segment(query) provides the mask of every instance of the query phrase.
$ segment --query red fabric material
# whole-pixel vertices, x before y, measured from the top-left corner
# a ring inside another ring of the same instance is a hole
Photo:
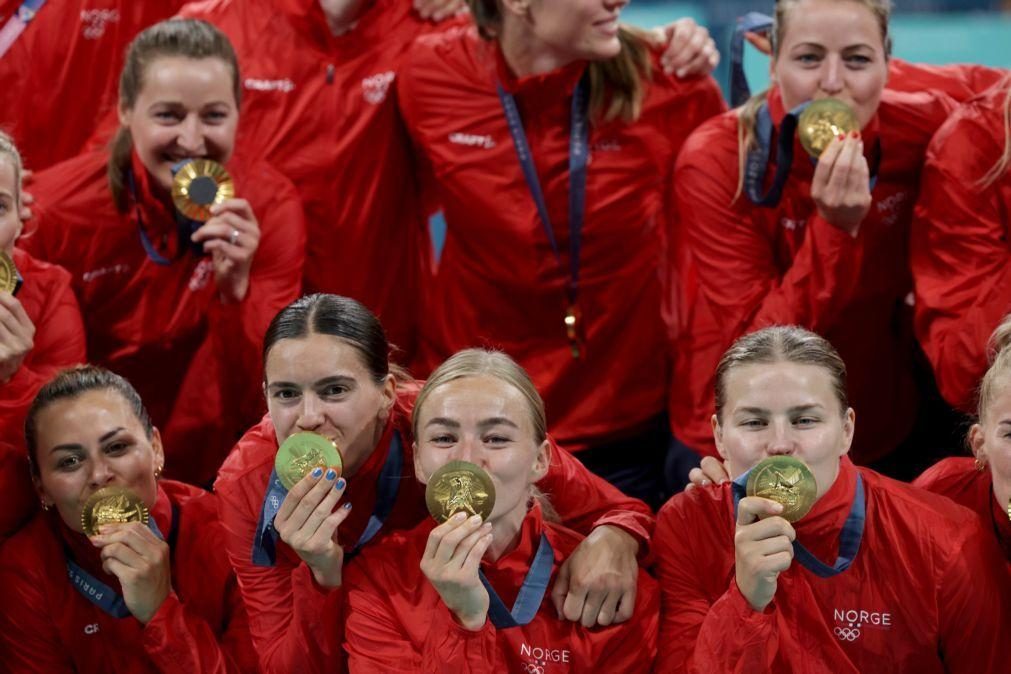
[[[376,0],[350,32],[335,38],[329,30],[318,0],[212,0],[188,4],[179,14],[215,23],[230,39],[237,52],[243,76],[243,97],[237,146],[239,155],[265,159],[294,181],[305,209],[309,244],[304,277],[306,292],[323,291],[354,297],[379,315],[391,341],[402,350],[397,359],[408,363],[414,348],[417,295],[431,271],[431,252],[428,230],[411,164],[409,142],[396,109],[394,81],[401,67],[401,56],[414,37],[435,27],[419,18],[408,0]]]
[[[126,377],[137,388],[164,440],[167,454],[166,474],[195,484],[209,484],[225,454],[246,427],[262,414],[260,348],[265,330],[275,313],[297,297],[303,264],[304,226],[297,194],[285,178],[266,165],[229,163],[238,196],[250,202],[262,235],[251,272],[249,290],[242,303],[223,304],[217,292],[210,258],[187,253],[167,267],[149,260],[138,234],[137,212],[153,241],[159,242],[164,233],[171,244],[175,238],[175,223],[159,189],[147,184],[146,173],[135,160],[139,206],[122,213],[116,209],[105,177],[107,153],[96,150],[41,172],[35,180],[36,216],[19,243],[37,256],[63,265],[70,272],[86,324],[89,359]],[[174,243],[160,252],[172,256]]]
[[[856,471],[862,474],[866,497],[866,524],[859,552],[849,569],[831,578],[820,578],[796,562],[779,576],[776,596],[764,613],[754,612],[735,584],[734,519],[731,485],[696,489],[674,497],[660,511],[655,545],[662,598],[660,672],[868,672],[872,671],[935,672],[998,672],[1006,670],[1006,642],[1003,632],[1009,618],[1011,588],[999,550],[971,512],[946,500],[851,464],[844,457],[838,479],[806,518],[795,524],[798,540],[821,560],[831,564],[837,554],[839,531],[853,501]]]
[[[612,627],[587,629],[578,624],[559,619],[550,598],[551,582],[535,618],[527,625],[498,631],[489,619],[482,630],[473,632],[461,627],[422,572],[419,565],[434,521],[426,520],[412,531],[390,535],[350,564],[347,569],[348,609],[345,646],[352,671],[491,674],[505,671],[584,672],[606,667],[607,672],[648,672],[655,657],[659,604],[656,582],[641,569],[633,619]],[[539,505],[534,507],[524,520],[517,547],[494,562],[482,561],[482,570],[506,606],[512,606],[544,532],[554,550],[553,579],[562,563],[583,538],[569,529],[544,521]]]
[[[0,541],[10,535],[37,510],[37,499],[27,480],[28,466],[24,435],[24,424],[26,413],[39,389],[60,369],[85,361],[85,335],[79,307],[72,291],[70,275],[61,267],[38,260],[19,248],[13,250],[13,261],[25,281],[16,296],[35,328],[32,350],[27,354],[20,367],[10,380],[0,385],[0,493],[4,493],[6,506],[0,512]]]
[[[679,205],[679,229],[676,233],[679,284],[672,302],[682,308],[673,342],[675,363],[670,396],[670,412],[675,435],[700,452],[715,455],[710,422],[714,409],[713,379],[717,363],[726,349],[741,335],[773,324],[796,324],[818,332],[831,341],[847,363],[850,400],[861,416],[854,444],[854,459],[862,464],[884,456],[906,437],[913,422],[917,397],[912,375],[913,340],[908,299],[911,287],[907,263],[907,238],[925,150],[932,134],[952,110],[953,103],[941,94],[908,94],[885,91],[877,115],[863,132],[866,154],[880,141],[882,156],[871,208],[855,239],[821,219],[809,194],[814,167],[797,143],[792,170],[777,208],[754,207],[745,194],[735,197],[738,186],[738,116],[735,110],[709,121],[690,137],[678,161],[673,187]],[[775,123],[786,113],[774,89],[768,102]],[[772,160],[767,175],[766,189],[776,169]]]
[[[550,412],[551,434],[572,451],[637,432],[648,420],[663,412],[668,364],[665,343],[666,328],[660,309],[665,223],[670,213],[664,198],[674,158],[689,131],[725,106],[711,77],[681,81],[666,77],[656,65],[639,120],[631,125],[618,122],[592,126],[581,258],[579,300],[584,338],[581,358],[573,359],[566,334],[567,286],[569,280],[568,167],[571,94],[585,64],[577,63],[551,73],[518,79],[511,75],[497,47],[480,39],[473,28],[450,31],[417,41],[399,79],[399,102],[412,139],[433,172],[448,225],[447,240],[429,296],[420,337],[421,372],[428,371],[460,348],[479,345],[498,347],[520,362],[533,378]],[[522,173],[496,91],[496,77],[514,94],[523,120],[561,256],[557,262]]]
[[[13,136],[28,169],[39,170],[76,155],[83,150],[101,120],[115,113],[118,101],[118,84],[127,45],[142,29],[171,16],[183,4],[182,0],[161,0],[146,2],[131,0],[49,0],[0,61],[0,88],[3,103],[0,107],[0,126]],[[0,0],[0,25],[4,24],[24,0]]]
[[[249,639],[246,615],[231,568],[220,542],[223,532],[218,521],[214,496],[191,486],[163,480],[152,515],[165,536],[169,535],[172,502],[178,506],[177,538],[172,553],[172,591],[146,626],[132,617],[115,619],[83,597],[67,580],[65,544],[78,564],[119,592],[118,580],[102,571],[99,553],[82,534],[70,531],[55,512],[41,513],[0,550],[0,579],[6,591],[0,612],[0,656],[11,671],[47,673],[82,671],[124,672],[257,672],[257,664]]]
[[[975,64],[958,64],[936,65],[909,62],[894,57],[889,60],[889,79],[887,85],[888,89],[914,93],[929,90],[941,92],[958,101],[963,102],[985,91],[999,82],[1008,74],[1007,69],[987,67]]]
[[[939,389],[948,402],[965,411],[974,411],[976,388],[987,367],[987,346],[990,335],[1011,308],[1011,245],[1009,241],[1009,211],[1011,207],[1011,171],[986,187],[979,182],[1000,159],[1005,143],[1004,105],[1011,83],[1007,78],[1003,84],[961,107],[937,133],[929,148],[912,232],[910,260],[916,289],[916,334],[933,367]]]
[[[267,416],[246,434],[224,462],[215,486],[222,518],[227,532],[226,546],[250,613],[251,632],[265,672],[308,671],[337,667],[342,658],[340,648],[343,626],[341,591],[325,592],[314,583],[311,572],[285,543],[277,541],[277,565],[269,568],[255,566],[251,560],[254,534],[277,450],[275,429]],[[572,455],[554,446],[550,473],[537,485],[548,495],[564,521],[585,534],[595,526],[609,524],[620,527],[639,540],[645,554],[652,531],[652,516],[647,505],[625,496],[599,478],[589,473]],[[411,529],[427,517],[423,487],[415,480],[410,416],[418,386],[400,388],[395,411],[379,445],[356,476],[350,477],[344,500],[353,503],[352,512],[340,529],[339,537],[346,550],[351,548],[360,536],[375,506],[375,481],[386,459],[389,438],[394,428],[400,430],[405,454],[402,480],[394,508],[376,541],[390,531]]]
[[[993,490],[992,474],[989,468],[977,471],[973,457],[949,457],[938,462],[928,469],[913,482],[914,486],[946,496],[957,503],[972,510],[981,518],[985,529],[993,532],[1005,555],[1011,572],[1011,518],[1008,514],[1008,505],[999,503]]]

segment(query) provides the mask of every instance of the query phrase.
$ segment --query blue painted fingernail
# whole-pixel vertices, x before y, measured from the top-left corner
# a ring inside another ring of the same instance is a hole
[[[319,478],[322,474],[323,470],[319,466],[312,471],[311,475],[315,478]]]
[[[343,489],[346,484],[346,482],[343,478],[339,478],[336,483],[335,486],[336,489]]]
[[[326,475],[326,479],[331,481],[335,479],[337,475],[336,473],[337,472],[332,469],[328,469]]]
[[[343,509],[350,510],[352,507],[352,503],[350,502],[348,502],[342,505]]]

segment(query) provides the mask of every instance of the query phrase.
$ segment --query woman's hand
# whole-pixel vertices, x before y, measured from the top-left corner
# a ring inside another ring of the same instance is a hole
[[[155,535],[147,525],[139,522],[103,525],[98,535],[91,537],[92,544],[99,548],[104,570],[117,577],[122,587],[123,599],[130,612],[142,623],[149,623],[171,590],[170,549],[166,542]]]
[[[782,505],[762,497],[745,497],[739,501],[735,539],[735,567],[737,587],[755,611],[762,612],[772,600],[776,592],[779,574],[788,569],[792,562],[794,553],[792,544],[796,537],[795,531],[791,524],[777,515],[783,511]]]
[[[673,74],[680,78],[708,75],[715,69],[721,59],[714,41],[705,27],[697,24],[693,19],[686,17],[664,26],[653,29],[650,33],[654,47],[665,48],[660,60],[665,73],[669,75]]]
[[[821,217],[832,225],[854,237],[858,234],[860,225],[870,210],[872,200],[869,183],[869,167],[863,152],[863,143],[857,131],[850,135],[840,138],[835,138],[823,152],[819,160],[812,179],[811,194]]]
[[[15,374],[34,345],[35,327],[29,318],[22,305],[12,294],[5,292],[0,292],[0,383],[7,383]]]
[[[454,15],[467,11],[467,6],[465,0],[414,0],[414,9],[421,18],[437,22]]]
[[[274,519],[274,526],[283,541],[292,548],[311,570],[317,583],[325,588],[336,588],[341,586],[344,552],[337,540],[337,529],[350,513],[351,504],[347,503],[335,509],[346,488],[346,480],[337,477],[336,471],[317,468],[297,483],[285,497]]]
[[[191,236],[194,242],[203,244],[204,251],[212,256],[216,283],[223,300],[232,303],[242,302],[248,292],[250,271],[260,238],[259,225],[250,205],[245,199],[231,199],[211,207],[212,217]]]
[[[435,588],[445,604],[464,628],[473,631],[481,630],[486,621],[489,605],[489,596],[478,575],[481,560],[493,540],[490,523],[481,524],[481,517],[477,514],[467,518],[465,513],[459,512],[430,532],[420,567],[423,573]]]
[[[639,569],[637,559],[639,545],[635,538],[622,529],[609,525],[603,525],[595,528],[562,564],[552,590],[552,600],[560,618],[581,623],[584,627],[605,626],[626,621],[632,616],[635,603]]]
[[[707,486],[711,484],[722,484],[730,479],[729,472],[725,463],[711,456],[704,456],[701,461],[700,467],[694,468],[689,472],[689,481],[684,490],[688,491],[697,486]]]

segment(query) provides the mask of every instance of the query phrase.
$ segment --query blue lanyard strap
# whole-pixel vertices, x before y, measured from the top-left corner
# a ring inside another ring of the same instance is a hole
[[[125,618],[132,615],[122,597],[111,587],[88,572],[74,560],[68,548],[64,546],[65,555],[68,578],[76,591],[106,613],[116,618]],[[165,540],[152,515],[148,521],[148,526],[160,539]],[[170,536],[170,543],[174,538],[177,518],[173,508]]]
[[[354,555],[379,532],[391,512],[396,500],[402,476],[403,460],[403,446],[399,431],[394,430],[387,453],[385,462],[376,482],[376,502],[372,513],[364,531],[355,545],[346,555],[347,560]],[[272,470],[262,505],[254,537],[251,560],[255,566],[272,567],[276,564],[276,546],[278,534],[272,523],[285,497],[288,493],[277,476],[276,470]]]
[[[127,168],[125,172],[128,186],[134,205],[140,239],[147,256],[158,265],[167,266],[179,259],[189,250],[198,256],[203,255],[203,245],[192,241],[191,237],[194,232],[201,227],[204,223],[187,218],[177,211],[173,211],[176,223],[177,249],[175,257],[167,258],[159,253],[145,230],[143,218],[141,214],[135,179],[131,168]],[[184,166],[193,160],[185,160],[172,166],[171,170],[173,176]]]
[[[505,629],[526,625],[532,621],[540,607],[546,592],[553,567],[554,551],[545,534],[542,532],[535,556],[521,586],[515,602],[511,610],[507,608],[482,571],[479,571],[479,578],[489,594],[489,618],[497,629]]]
[[[804,567],[819,577],[828,578],[843,572],[850,567],[860,549],[866,521],[866,502],[862,476],[857,472],[854,498],[839,537],[839,554],[834,564],[830,566],[817,558],[798,541],[793,542],[795,559]],[[747,472],[734,480],[731,486],[734,500],[734,514],[736,519],[738,503],[746,494]]]
[[[569,329],[569,336],[574,356],[578,356],[576,328],[580,267],[581,239],[585,216],[586,185],[589,154],[588,139],[589,134],[588,111],[589,84],[585,74],[575,88],[571,103],[569,153],[569,277],[566,290],[569,308],[565,323]],[[541,223],[557,261],[561,266],[561,254],[550,219],[546,203],[521,116],[514,97],[497,82],[496,87],[514,146],[528,189],[535,203]]]
[[[730,53],[730,98],[732,107],[740,106],[747,101],[750,96],[750,89],[744,69],[744,53],[745,33],[751,32],[758,33],[770,33],[773,26],[773,18],[758,12],[750,12],[739,18],[731,40]]]

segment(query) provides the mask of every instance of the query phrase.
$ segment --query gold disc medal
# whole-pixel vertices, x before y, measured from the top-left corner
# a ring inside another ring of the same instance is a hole
[[[343,462],[337,443],[323,436],[312,432],[299,432],[288,437],[280,446],[275,458],[275,470],[283,486],[289,490],[313,470],[318,467],[324,470],[333,467],[339,476],[342,471]]]
[[[812,101],[802,112],[798,119],[797,133],[802,146],[808,154],[817,159],[834,138],[860,130],[859,122],[854,112],[848,105],[837,99],[826,98]]]
[[[123,487],[112,486],[101,489],[92,494],[85,503],[82,512],[82,527],[86,535],[90,537],[98,534],[101,526],[105,524],[116,523],[124,523],[137,521],[146,525],[149,520],[149,510],[135,493]]]
[[[429,479],[426,491],[426,504],[434,519],[441,524],[458,512],[465,512],[469,515],[480,515],[483,521],[487,521],[493,509],[495,501],[495,491],[493,483],[488,473],[476,465],[465,461],[452,461],[439,468]]]
[[[210,209],[212,205],[221,203],[235,196],[235,188],[231,176],[223,166],[211,160],[197,159],[191,161],[180,168],[173,177],[172,197],[175,208],[186,217],[194,221],[205,222],[211,218]]]
[[[780,516],[792,523],[798,521],[808,513],[817,499],[817,483],[813,474],[806,464],[792,456],[774,456],[765,459],[755,466],[749,474],[746,487],[746,495],[762,497],[779,503],[784,507]]]
[[[19,287],[21,280],[12,258],[5,252],[0,251],[0,291],[5,291],[9,293],[14,294]]]

